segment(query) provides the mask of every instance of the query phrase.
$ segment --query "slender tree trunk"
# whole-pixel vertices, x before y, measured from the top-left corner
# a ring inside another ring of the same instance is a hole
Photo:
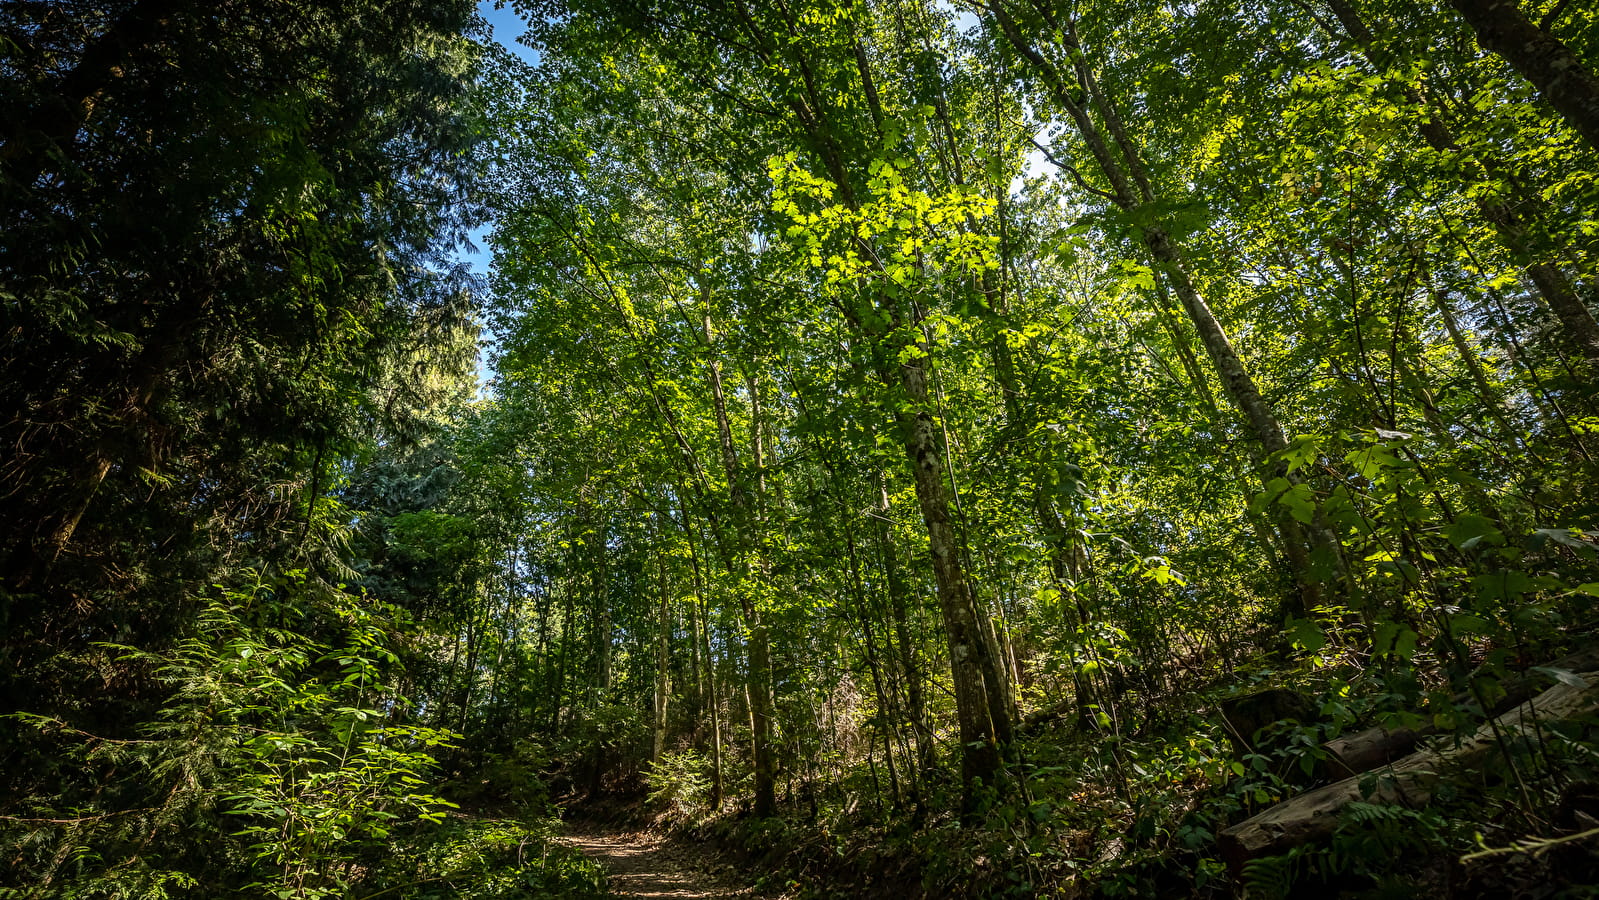
[[[41,570],[47,573],[70,543],[78,526],[112,467],[111,459],[103,456],[94,461],[87,477],[75,486],[76,495],[72,500],[69,513],[61,519],[46,538],[44,550],[41,556]],[[25,571],[21,586],[28,586],[29,580]]]
[[[667,728],[667,715],[670,689],[669,666],[670,635],[672,626],[670,606],[670,587],[665,554],[658,559],[658,588],[659,594],[658,625],[651,763],[658,763],[664,751]]]
[[[492,710],[500,696],[500,689],[504,672],[507,648],[515,643],[517,635],[517,618],[515,614],[516,592],[516,575],[518,564],[518,545],[513,543],[508,555],[507,568],[504,579],[505,606],[504,629],[501,633],[495,651],[494,661],[491,667],[491,680],[486,702],[486,707]]]
[[[703,646],[704,674],[704,689],[701,702],[709,708],[711,727],[711,741],[712,789],[711,804],[713,812],[721,810],[724,794],[723,779],[720,699],[715,670],[715,658],[712,648],[710,611],[705,593],[703,576],[695,547],[694,534],[697,529],[691,529],[686,504],[684,510],[684,525],[689,541],[690,559],[697,615],[700,631],[696,639]]]
[[[535,613],[538,622],[537,639],[537,680],[539,696],[530,703],[529,715],[534,722],[550,722],[553,718],[553,712],[547,715],[542,707],[544,701],[547,697],[552,704],[559,703],[554,687],[550,662],[552,658],[551,635],[554,614],[552,601],[555,587],[554,579],[542,577],[536,582],[535,597]]]
[[[1085,629],[1089,622],[1086,610],[1075,596],[1082,583],[1080,552],[1075,536],[1071,535],[1047,496],[1040,493],[1036,501],[1037,515],[1052,549],[1049,558],[1051,572],[1064,606],[1067,593],[1073,594],[1072,607],[1078,614],[1074,625],[1079,629]],[[1090,682],[1083,677],[1080,667],[1073,665],[1071,671],[1078,728],[1085,729],[1094,721],[1090,708],[1097,699],[1093,694]]]
[[[690,603],[688,607],[689,615],[688,630],[690,649],[690,669],[693,681],[692,685],[693,697],[692,705],[688,712],[696,723],[703,710],[706,690],[703,674],[701,644],[702,622],[697,603]]]
[[[571,654],[574,630],[573,590],[570,581],[562,588],[561,633],[558,662],[556,669],[551,711],[551,733],[560,733],[562,722],[561,712],[566,698],[568,665]]]
[[[860,575],[860,563],[853,534],[847,532],[843,535],[846,548],[851,592],[855,601],[856,613],[861,629],[863,652],[871,674],[878,713],[879,729],[882,734],[888,768],[893,808],[898,809],[900,805],[900,785],[891,740],[899,731],[900,712],[887,686],[872,627],[873,616]],[[910,792],[916,793],[913,785]]]
[[[923,690],[923,674],[916,646],[910,632],[908,590],[900,564],[898,550],[894,544],[889,517],[891,510],[884,474],[879,471],[875,475],[880,501],[880,513],[877,519],[877,533],[886,588],[901,670],[904,675],[908,712],[917,751],[917,769],[915,783],[920,783],[936,763],[932,731],[927,720]],[[919,794],[915,802],[921,803]]]
[[[775,704],[770,632],[763,611],[748,598],[748,594],[742,594],[747,619],[751,624],[751,669],[750,690],[757,694],[751,713],[755,721],[754,733],[758,735],[765,751],[764,758],[756,758],[755,815],[760,816],[776,815],[775,792],[776,760],[772,747],[775,718]],[[751,417],[750,423],[752,495],[744,517],[747,523],[746,546],[753,546],[755,569],[763,585],[771,582],[771,572],[763,531],[766,526],[765,464],[760,386],[755,376],[747,378]],[[724,411],[718,431],[726,436],[728,427]]]
[[[897,376],[885,358],[892,359],[914,342],[899,337],[892,346],[882,340],[891,330],[866,326],[857,318],[857,330],[872,341],[879,356],[877,373],[890,393],[897,385],[920,411],[914,414],[904,413],[896,401],[884,396],[885,411],[896,420],[915,479],[918,500],[928,532],[936,583],[950,653],[962,747],[963,789],[969,810],[977,797],[971,790],[974,779],[998,788],[1003,760],[1012,738],[1012,722],[1004,702],[1006,687],[1001,681],[1001,667],[981,627],[976,599],[968,583],[949,512],[950,494],[944,482],[937,424],[932,415],[926,372],[919,359],[900,364]],[[860,210],[846,163],[849,154],[841,147],[826,113],[833,102],[821,94],[802,42],[765,32],[743,11],[743,27],[750,42],[764,57],[785,57],[795,65],[802,91],[784,99],[838,189],[840,202],[852,210]],[[878,296],[873,314],[898,325],[906,322],[896,303],[887,296]],[[864,259],[879,260],[876,251],[861,237]],[[789,22],[790,37],[799,38],[797,23]],[[863,82],[871,77],[863,70]]]
[[[1180,252],[1161,228],[1152,226],[1143,229],[1143,238],[1154,259],[1162,265],[1218,373],[1225,393],[1242,415],[1259,444],[1263,455],[1267,457],[1287,448],[1286,437],[1274,412],[1264,399],[1221,325],[1193,285]],[[1312,535],[1281,506],[1273,503],[1278,530],[1282,533],[1284,549],[1298,585],[1297,595],[1284,605],[1283,613],[1301,618],[1322,602],[1322,579],[1314,570],[1311,557]],[[1267,464],[1264,479],[1280,477],[1295,481],[1282,464]],[[1336,543],[1323,539],[1327,552],[1336,557]]]
[[[1155,306],[1156,317],[1171,338],[1183,369],[1195,392],[1210,415],[1217,416],[1218,409],[1208,381],[1193,349],[1190,335],[1173,316],[1169,309],[1169,290],[1166,278],[1156,272],[1157,302]]]
[[[612,683],[612,613],[609,600],[609,579],[606,531],[608,522],[589,507],[579,516],[586,529],[587,556],[591,564],[590,599],[593,628],[591,639],[594,650],[594,667],[589,689],[591,712],[598,712],[610,699]],[[591,751],[588,792],[591,797],[602,793],[607,754],[606,739],[601,735],[596,735]]]
[[[1001,32],[1043,80],[1056,102],[1066,111],[1111,188],[1109,198],[1128,213],[1159,201],[1138,150],[1109,100],[1100,94],[1075,39],[1074,26],[1067,22],[1064,39],[1077,72],[1071,82],[1027,40],[1003,5],[1004,0],[995,0],[988,8]],[[1139,226],[1140,237],[1156,267],[1168,281],[1195,328],[1228,397],[1258,443],[1263,458],[1286,448],[1284,431],[1214,313],[1195,286],[1182,252],[1162,225],[1154,222]],[[1274,503],[1277,526],[1282,533],[1284,547],[1299,589],[1284,602],[1283,613],[1299,617],[1321,602],[1324,576],[1312,567],[1312,540],[1336,561],[1337,545],[1327,534],[1313,533]],[[1118,158],[1083,100],[1091,100],[1104,118],[1122,158]],[[1291,476],[1282,465],[1267,465],[1263,480]],[[1082,96],[1073,88],[1082,85]]]
[[[775,815],[775,764],[771,747],[772,717],[771,670],[769,634],[760,610],[750,595],[750,560],[752,543],[753,512],[731,432],[719,360],[712,355],[709,378],[721,452],[735,518],[734,533],[739,548],[737,561],[729,560],[731,571],[737,581],[738,598],[749,635],[748,659],[749,673],[747,692],[751,722],[755,801],[754,812],[759,818]],[[703,324],[707,346],[713,343],[711,324],[708,317]]]
[[[602,516],[592,522],[589,534],[589,560],[593,565],[591,587],[591,602],[594,613],[595,629],[594,633],[595,653],[594,688],[596,705],[603,704],[609,697],[613,682],[612,659],[613,627],[609,591],[609,578],[607,554],[606,523]]]
[[[473,691],[477,679],[478,657],[480,648],[482,628],[478,625],[479,620],[475,617],[469,619],[466,635],[466,650],[464,668],[461,677],[459,704],[459,716],[455,731],[465,734],[471,707]],[[484,609],[485,621],[487,617],[487,608]]]
[[[712,732],[711,753],[712,773],[712,789],[711,806],[713,812],[721,810],[724,799],[724,771],[722,753],[721,701],[717,686],[715,668],[715,659],[710,643],[710,631],[707,623],[705,635],[705,659]],[[702,621],[706,611],[702,598]]]
[[[1487,373],[1465,333],[1459,324],[1448,299],[1430,280],[1427,286],[1428,294],[1444,325],[1450,340],[1462,362],[1466,367],[1485,411],[1500,428],[1504,436],[1521,449],[1527,450],[1518,428],[1509,421],[1501,392],[1492,385]]]

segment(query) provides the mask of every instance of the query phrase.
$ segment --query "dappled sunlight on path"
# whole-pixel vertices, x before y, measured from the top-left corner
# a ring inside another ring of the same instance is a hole
[[[606,830],[584,823],[569,825],[563,841],[602,865],[608,873],[611,890],[619,896],[633,898],[680,898],[684,900],[716,900],[727,898],[755,896],[751,888],[734,885],[726,878],[705,869],[712,860],[689,849],[646,833]]]

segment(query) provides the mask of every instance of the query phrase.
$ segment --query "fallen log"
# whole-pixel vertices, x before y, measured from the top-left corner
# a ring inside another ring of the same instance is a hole
[[[1537,721],[1567,719],[1599,711],[1599,671],[1590,670],[1547,689],[1524,704],[1488,722],[1454,746],[1447,740],[1438,741],[1439,746],[1422,749],[1376,771],[1352,776],[1282,802],[1245,821],[1222,831],[1219,837],[1221,853],[1236,874],[1248,860],[1282,853],[1296,846],[1330,836],[1336,828],[1342,808],[1355,801],[1416,807],[1427,805],[1440,779],[1473,768],[1480,773],[1490,754],[1497,751],[1501,736],[1508,739],[1531,731]],[[1368,782],[1369,795],[1363,791],[1362,782]]]
[[[1322,746],[1328,753],[1323,769],[1325,775],[1334,778],[1345,778],[1383,765],[1410,753],[1420,741],[1441,731],[1437,726],[1429,723],[1414,729],[1402,727],[1392,729],[1376,726],[1326,741]]]
[[[1431,723],[1417,728],[1387,728],[1376,726],[1326,741],[1322,746],[1327,752],[1326,774],[1330,777],[1341,778],[1367,771],[1406,755],[1424,738],[1438,733],[1441,729]],[[1504,679],[1499,685],[1504,695],[1482,712],[1489,717],[1497,716],[1525,702],[1543,688],[1544,677],[1537,672],[1530,671]],[[1573,672],[1599,669],[1599,645],[1566,656],[1539,667]],[[1457,704],[1466,705],[1475,699],[1467,692],[1455,697]]]

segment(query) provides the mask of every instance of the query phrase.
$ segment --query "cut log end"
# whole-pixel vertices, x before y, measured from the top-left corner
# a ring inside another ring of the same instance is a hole
[[[1218,837],[1222,855],[1236,875],[1249,860],[1278,854],[1331,835],[1337,827],[1341,811],[1354,801],[1424,807],[1430,800],[1439,781],[1453,772],[1480,772],[1487,757],[1499,747],[1499,736],[1512,737],[1530,731],[1537,720],[1562,720],[1599,711],[1599,671],[1587,671],[1569,683],[1556,684],[1524,704],[1488,722],[1460,742],[1416,751],[1384,768],[1348,777],[1282,802],[1222,832]]]

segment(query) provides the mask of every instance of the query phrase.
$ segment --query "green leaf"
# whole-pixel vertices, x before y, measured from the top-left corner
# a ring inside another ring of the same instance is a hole
[[[1546,542],[1552,542],[1576,552],[1585,558],[1594,558],[1596,545],[1591,533],[1576,529],[1556,528],[1535,529],[1527,542],[1534,549],[1540,549]]]
[[[1504,570],[1500,572],[1481,575],[1474,578],[1472,584],[1478,596],[1485,600],[1496,602],[1507,602],[1516,600],[1533,587],[1533,582],[1526,574],[1518,570]]]
[[[1467,514],[1461,516],[1445,528],[1446,537],[1456,547],[1463,550],[1469,550],[1481,544],[1493,546],[1503,546],[1505,539],[1503,534],[1492,520],[1479,515]]]
[[[1292,485],[1290,489],[1283,493],[1278,502],[1289,510],[1291,516],[1298,521],[1305,524],[1311,523],[1314,519],[1316,503],[1314,492],[1308,485],[1301,483]]]
[[[1456,635],[1486,635],[1492,633],[1491,623],[1486,619],[1476,615],[1468,614],[1456,614],[1448,617],[1447,621],[1450,628]]]
[[[1413,657],[1417,647],[1419,635],[1405,623],[1385,622],[1379,623],[1376,627],[1372,644],[1372,651],[1375,656],[1387,656],[1404,660],[1408,660]]]
[[[1308,653],[1314,653],[1325,647],[1328,642],[1325,634],[1319,624],[1312,620],[1300,619],[1290,619],[1287,625],[1287,631],[1293,645]]]

